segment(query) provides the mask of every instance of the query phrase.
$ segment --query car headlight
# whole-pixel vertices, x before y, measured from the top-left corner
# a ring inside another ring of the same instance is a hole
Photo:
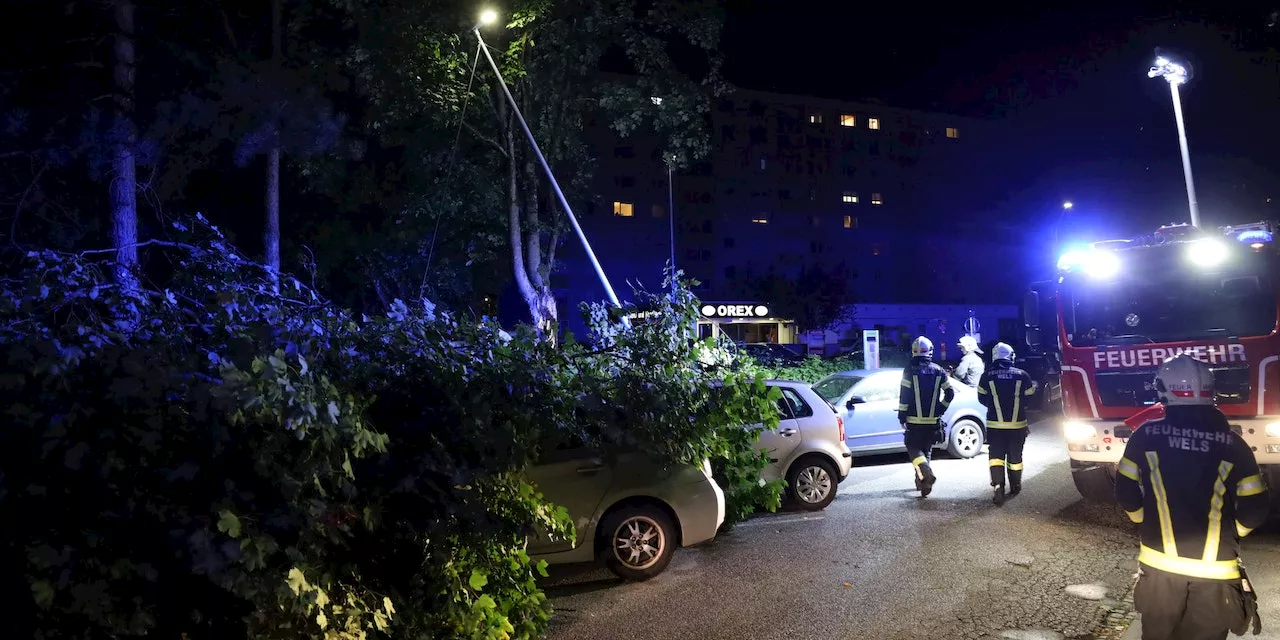
[[[1098,437],[1097,429],[1093,426],[1085,423],[1077,422],[1066,422],[1064,425],[1064,435],[1067,441],[1089,440]]]
[[[1267,437],[1280,437],[1280,422],[1270,422],[1265,427],[1265,433]]]

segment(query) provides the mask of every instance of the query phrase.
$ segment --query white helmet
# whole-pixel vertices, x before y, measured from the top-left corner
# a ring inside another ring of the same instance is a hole
[[[912,353],[913,357],[917,357],[922,356],[932,358],[934,349],[933,343],[926,336],[920,336],[913,341],[912,346]]]
[[[983,353],[975,339],[971,336],[966,335],[959,338],[958,345],[965,353],[973,352],[978,353]]]
[[[1196,359],[1188,354],[1181,354],[1164,361],[1156,376],[1154,385],[1158,396],[1158,401],[1166,406],[1175,405],[1214,405],[1214,375],[1208,364]]]
[[[1006,343],[1000,342],[993,347],[992,360],[1014,360],[1015,354],[1014,349]]]

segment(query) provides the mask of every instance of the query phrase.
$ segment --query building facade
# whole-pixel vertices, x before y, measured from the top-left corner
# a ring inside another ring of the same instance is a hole
[[[816,268],[845,273],[854,299],[859,303],[1010,304],[1018,295],[1008,267],[1020,245],[1003,227],[982,222],[1001,192],[999,166],[1011,160],[1001,124],[868,103],[854,103],[741,90],[719,102],[709,116],[713,152],[702,163],[670,175],[655,141],[639,137],[620,139],[604,126],[591,127],[591,140],[599,158],[590,197],[579,213],[582,227],[619,296],[625,298],[633,286],[660,288],[664,265],[674,258],[677,267],[700,283],[696,291],[711,309],[723,306],[770,308],[773,301],[759,300],[753,284],[768,275],[794,280]],[[567,329],[579,330],[577,301],[604,299],[604,292],[579,245],[565,245],[555,283]],[[733,317],[733,336],[744,341],[803,342],[798,328],[773,314],[768,318]],[[712,312],[708,324],[726,321]]]

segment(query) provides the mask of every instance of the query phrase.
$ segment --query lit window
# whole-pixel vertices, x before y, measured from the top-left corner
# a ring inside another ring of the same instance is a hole
[[[952,127],[947,127],[945,132],[947,138],[956,139],[959,137],[958,128]]]
[[[844,203],[858,203],[858,196],[856,192],[850,191],[845,191],[843,194],[842,199]]]
[[[812,124],[821,124],[823,121],[822,114],[818,113],[809,115],[809,122]]]
[[[633,204],[624,202],[615,201],[613,207],[614,215],[621,217],[632,217],[634,214]]]
[[[857,226],[857,221],[855,217],[849,215],[843,216],[843,227],[846,229],[855,229]]]
[[[843,114],[840,118],[840,122],[841,126],[848,127],[856,127],[856,115],[852,114]]]
[[[661,218],[666,216],[666,208],[662,205],[658,205],[656,204],[652,206],[652,216],[655,218]]]
[[[761,156],[759,162],[761,172],[762,170],[763,172],[766,168],[766,158],[763,156]]]
[[[752,219],[752,223],[764,224],[768,224],[769,220],[769,215],[766,211],[755,215]]]
[[[883,204],[882,198],[880,193],[873,193],[871,197],[871,204],[875,205],[879,205]]]
[[[874,130],[879,130],[881,127],[881,123],[879,118],[868,118],[868,128]]]

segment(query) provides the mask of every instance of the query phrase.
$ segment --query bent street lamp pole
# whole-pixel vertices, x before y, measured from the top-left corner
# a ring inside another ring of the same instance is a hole
[[[555,177],[523,116],[490,52],[480,33],[480,25],[492,23],[497,18],[496,14],[487,10],[481,17],[481,22],[472,29],[479,43],[480,47],[499,81],[502,90],[529,142],[539,162],[547,175],[555,193],[573,228],[581,242],[592,265],[605,289],[610,302],[621,309],[622,306],[589,243]]]
[[[1198,205],[1194,187],[1193,178],[1189,154],[1189,149],[1180,99],[1179,86],[1187,82],[1188,78],[1188,71],[1183,65],[1175,63],[1164,57],[1159,57],[1155,62],[1155,66],[1151,67],[1148,74],[1149,78],[1162,77],[1169,83],[1177,126],[1192,227],[1200,227]]]

